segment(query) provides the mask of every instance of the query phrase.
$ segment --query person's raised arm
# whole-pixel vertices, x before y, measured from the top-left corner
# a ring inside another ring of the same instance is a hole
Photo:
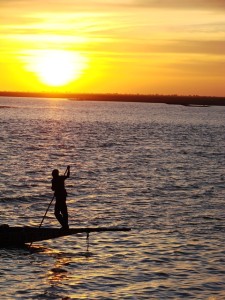
[[[66,175],[65,173],[66,178],[69,178],[70,176],[70,166],[67,166]]]

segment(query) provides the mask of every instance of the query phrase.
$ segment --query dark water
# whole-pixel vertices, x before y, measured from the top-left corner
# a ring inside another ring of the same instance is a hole
[[[51,169],[58,168],[63,174],[67,165],[71,165],[71,177],[67,182],[70,226],[132,226],[132,232],[99,233],[91,234],[88,249],[85,234],[44,242],[34,243],[32,252],[22,249],[0,249],[0,299],[221,299],[225,299],[225,185],[225,107],[188,107],[153,104],[90,102],[75,102],[67,100],[7,98],[0,98],[1,145],[0,150],[0,194],[1,222],[11,225],[27,225],[38,226],[52,197],[51,184]],[[59,226],[54,218],[52,206],[42,226]]]

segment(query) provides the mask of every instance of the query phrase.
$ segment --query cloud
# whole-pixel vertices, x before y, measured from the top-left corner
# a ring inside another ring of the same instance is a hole
[[[30,1],[28,0],[0,0],[0,5],[11,6],[18,5],[34,7],[39,7],[45,9],[46,7],[50,7],[54,10],[62,9],[65,11],[66,9],[73,10],[77,9],[81,10],[85,9],[90,11],[93,9],[106,9],[111,7],[118,8],[147,8],[170,9],[190,9],[197,10],[195,9],[216,10],[225,10],[225,0],[115,0],[82,0],[78,1],[66,0],[48,0],[44,1],[40,0],[34,0]]]
[[[131,55],[142,55],[144,59],[147,55],[156,54],[172,54],[177,55],[175,54],[199,55],[203,54],[204,55],[213,55],[216,57],[220,56],[224,58],[225,41],[221,40],[216,41],[212,40],[199,41],[195,40],[175,40],[171,41],[149,42],[142,42],[137,43],[137,40],[126,41],[126,44],[121,46],[121,43],[116,41],[108,42],[104,43],[104,50],[115,53],[121,53],[122,50],[124,53],[128,53]]]
[[[221,9],[225,9],[225,1],[223,0],[172,0],[133,0],[133,4],[137,5],[135,6],[154,8],[161,8],[182,9],[209,9],[213,10],[215,9],[219,10]]]
[[[179,41],[174,41],[169,44],[165,45],[165,49],[169,52],[176,53],[184,53],[203,54],[220,55],[224,56],[225,42],[225,41],[221,40],[216,41],[214,40],[197,41],[195,40],[177,40]]]

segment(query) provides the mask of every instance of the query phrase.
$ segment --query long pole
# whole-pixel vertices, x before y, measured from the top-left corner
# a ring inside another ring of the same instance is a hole
[[[39,226],[39,229],[42,225],[44,220],[51,205],[54,199],[55,195],[53,195],[51,202],[49,204],[45,213]]]

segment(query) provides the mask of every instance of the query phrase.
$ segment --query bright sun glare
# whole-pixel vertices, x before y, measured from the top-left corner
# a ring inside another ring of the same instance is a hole
[[[42,82],[50,86],[62,86],[70,82],[79,78],[82,72],[86,65],[85,58],[77,52],[68,51],[62,50],[46,50],[38,53],[34,60],[33,65],[33,70],[38,76]]]

